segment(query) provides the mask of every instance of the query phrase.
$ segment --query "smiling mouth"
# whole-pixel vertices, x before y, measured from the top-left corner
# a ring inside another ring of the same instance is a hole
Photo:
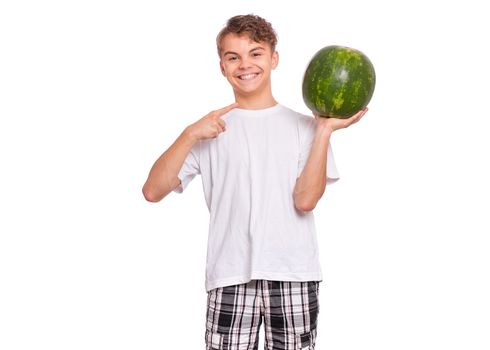
[[[253,79],[259,75],[259,73],[250,73],[246,74],[238,75],[237,78],[241,80],[249,80]]]

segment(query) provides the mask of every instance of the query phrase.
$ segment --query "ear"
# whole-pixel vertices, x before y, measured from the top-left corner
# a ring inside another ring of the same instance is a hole
[[[220,63],[220,68],[222,75],[226,77],[225,69],[223,64],[221,60],[220,59],[219,65]]]
[[[275,69],[277,66],[279,62],[279,55],[278,51],[274,51],[274,53],[272,55],[272,69]]]

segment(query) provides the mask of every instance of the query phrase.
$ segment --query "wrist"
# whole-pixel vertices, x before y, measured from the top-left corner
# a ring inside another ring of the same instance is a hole
[[[333,129],[326,123],[318,123],[317,125],[316,132],[317,136],[319,136],[323,138],[330,138],[331,134],[333,133]]]
[[[186,140],[193,143],[197,142],[199,139],[199,138],[194,129],[193,124],[190,125],[184,129],[183,133],[182,133]]]

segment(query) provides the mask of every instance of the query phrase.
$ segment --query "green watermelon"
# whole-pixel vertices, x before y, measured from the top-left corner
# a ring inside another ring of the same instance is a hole
[[[323,117],[348,118],[367,106],[373,94],[375,86],[375,73],[373,65],[366,55],[359,51],[348,47],[340,46],[328,46],[323,48],[314,55],[307,68],[304,75],[302,89],[304,102],[313,113]]]

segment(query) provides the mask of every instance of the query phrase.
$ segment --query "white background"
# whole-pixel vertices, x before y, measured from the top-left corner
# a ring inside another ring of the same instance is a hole
[[[201,1],[3,1],[0,6],[0,350],[33,349],[204,349],[205,306],[204,273],[208,215],[198,177],[182,195],[172,194],[159,204],[146,203],[140,191],[152,164],[186,126],[212,110],[234,102],[231,90],[219,71],[214,37],[230,16],[255,12],[269,20],[278,32],[280,63],[273,75],[273,91],[277,101],[306,114],[300,88],[304,70],[311,56],[324,45],[337,44],[354,47],[369,55],[377,71],[377,85],[368,113],[359,124],[334,134],[332,143],[342,180],[330,187],[315,210],[324,276],[320,291],[321,303],[317,349],[349,350],[354,349],[490,349],[490,256],[488,103],[490,60],[488,14],[479,1],[422,1],[400,2],[368,1]]]

